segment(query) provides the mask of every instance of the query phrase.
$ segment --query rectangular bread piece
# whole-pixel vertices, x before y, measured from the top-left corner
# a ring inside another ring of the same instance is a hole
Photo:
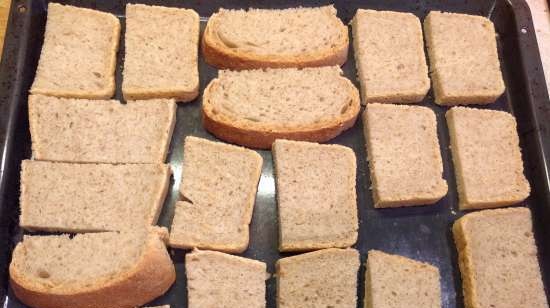
[[[33,156],[37,160],[73,162],[124,163],[161,163],[165,161],[175,123],[176,103],[172,100],[130,101],[124,104],[114,100],[102,100],[66,99],[36,95],[30,95],[29,100],[29,117]]]
[[[121,164],[117,165],[105,164],[77,164],[24,160],[21,167],[20,226],[28,230],[54,231],[70,233],[120,230],[156,224],[159,215],[162,208],[170,181],[171,168],[163,164]]]
[[[169,242],[172,247],[187,249],[198,248],[231,252],[242,252],[248,247],[249,237],[249,225],[251,221],[255,199],[263,161],[261,156],[254,151],[240,147],[190,136],[185,139],[180,193],[183,201],[177,202]]]
[[[443,168],[438,139],[436,118],[434,112],[426,107],[417,106],[382,104],[368,104],[363,115],[364,131],[372,185],[374,204],[376,208],[394,207],[433,204],[447,194],[447,182],[442,178]]]
[[[199,17],[195,10],[135,4],[127,4],[126,9],[125,53],[122,89],[125,100],[160,98],[173,98],[179,101],[187,102],[196,98],[199,90],[198,55],[199,33]]]
[[[41,94],[53,96],[96,99],[106,99],[114,96],[115,86],[115,76],[116,54],[118,49],[120,33],[120,22],[116,16],[99,11],[54,3],[49,3],[43,45],[34,81],[30,90],[31,94]]]
[[[462,210],[501,207],[518,203],[529,197],[530,192],[530,185],[525,177],[515,118],[508,112],[460,107],[455,107],[446,112],[446,116],[450,137],[451,148],[459,197],[459,206]]]
[[[284,251],[293,251],[310,250],[334,247],[348,247],[356,243],[357,237],[358,224],[356,194],[356,158],[354,152],[349,148],[338,145],[322,145],[315,143],[291,141],[279,139],[273,145],[273,155],[276,172],[277,194],[279,222],[279,250]]]
[[[393,255],[374,250],[369,250],[366,264],[365,293],[365,308],[407,308],[411,307],[434,308],[442,308],[441,301],[440,276],[438,268],[429,264],[421,262],[397,255]]]
[[[505,90],[497,49],[495,28],[492,22],[486,17],[433,11],[428,14],[424,22],[424,28],[429,59],[431,76],[436,104],[444,105],[473,104],[486,104],[494,102]]]
[[[413,103],[421,101],[426,95],[430,87],[430,81],[428,77],[428,69],[424,52],[424,44],[420,20],[414,15],[410,13],[358,9],[356,14],[352,21],[352,28],[355,59],[364,103]]]
[[[532,219],[530,210],[526,208],[511,208],[505,209],[486,210],[467,214],[455,222],[452,229],[459,256],[459,264],[462,278],[465,308],[516,308],[520,307],[539,308],[547,308],[548,304],[537,258],[537,250],[532,228]]]

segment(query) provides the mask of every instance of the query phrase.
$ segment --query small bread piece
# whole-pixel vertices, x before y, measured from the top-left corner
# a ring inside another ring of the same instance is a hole
[[[203,124],[206,129],[221,139],[248,147],[269,149],[276,139],[283,139],[322,142],[330,140],[354,124],[360,110],[360,101],[359,92],[351,82],[343,76],[342,70],[338,67],[321,67],[323,68],[287,69],[273,69],[242,71],[220,71],[219,76],[208,85],[203,95]]]
[[[188,308],[229,308],[233,307],[260,308],[266,308],[266,303],[265,294],[266,286],[265,281],[269,276],[266,270],[266,264],[262,262],[250,259],[213,251],[205,251],[195,250],[185,256],[185,266],[187,278],[188,302]]]
[[[29,120],[32,143],[33,157],[37,160],[43,160],[73,162],[124,163],[161,163],[165,161],[175,123],[176,105],[173,100],[130,101],[125,104],[121,104],[114,100],[93,100],[66,99],[37,95],[30,95],[29,100]]]
[[[168,234],[165,228],[152,227],[148,228],[137,228],[131,231],[120,233],[114,232],[79,234],[72,238],[68,235],[50,236],[26,236],[15,248],[10,266],[10,284],[17,298],[30,307],[51,308],[109,308],[114,307],[131,308],[145,304],[166,292],[175,280],[175,269],[164,244]]]
[[[438,139],[435,113],[427,107],[402,105],[378,104],[368,104],[363,115],[363,121],[367,152],[371,177],[374,203],[374,208],[409,206],[433,204],[446,195],[448,187],[446,181],[442,178],[443,168]]]
[[[547,308],[548,306],[537,258],[537,250],[532,228],[532,219],[530,210],[526,208],[512,208],[506,209],[486,210],[468,214],[456,221],[452,229],[459,256],[459,264],[462,278],[465,308],[516,308],[520,307],[539,308]]]
[[[321,145],[314,143],[290,141],[286,140],[276,140],[272,149],[276,172],[277,194],[279,222],[279,250],[284,251],[293,251],[310,250],[334,247],[349,247],[357,241],[358,222],[356,196],[356,158],[354,152],[349,148],[338,145]]]
[[[125,100],[160,98],[173,98],[179,101],[187,102],[197,98],[199,90],[198,54],[199,34],[199,17],[195,10],[135,4],[127,4],[126,9],[125,53],[122,90]]]
[[[455,170],[460,209],[464,210],[500,207],[519,203],[528,197],[530,193],[530,186],[523,172],[523,164],[515,118],[508,112],[460,107],[453,107],[446,113],[446,117],[449,130],[452,156]]]
[[[336,10],[332,5],[314,8],[292,8],[280,10],[257,9],[241,10],[231,10],[221,9],[209,18],[202,40],[202,50],[207,63],[221,69],[244,69],[274,67],[302,67],[343,65],[347,59],[349,41],[347,28],[336,15]]]
[[[380,251],[369,250],[366,264],[365,293],[365,308],[407,308],[411,307],[434,308],[441,308],[440,274],[438,268],[426,263],[417,261],[401,256],[388,254]]]
[[[20,205],[21,209],[20,226],[28,230],[58,231],[75,233],[80,232],[110,231],[149,226],[156,223],[162,207],[170,181],[171,168],[163,164],[77,164],[24,160],[21,169],[21,186]]]
[[[484,104],[493,103],[505,90],[497,49],[495,28],[492,22],[486,17],[433,11],[428,14],[424,22],[424,28],[430,64],[431,75],[436,103],[442,105],[473,104]]]
[[[36,74],[30,93],[64,97],[99,99],[111,98],[114,94],[115,88],[115,77],[116,55],[118,49],[121,25],[118,18],[111,14],[84,8],[79,8],[50,2],[48,6],[47,19],[44,37],[44,41]]]
[[[358,9],[356,14],[352,21],[352,28],[355,59],[364,103],[376,102],[381,103],[412,103],[421,101],[426,95],[430,87],[430,81],[428,77],[428,69],[424,52],[424,45],[421,25],[418,17],[410,13]]]
[[[243,251],[248,247],[249,237],[249,225],[251,221],[257,188],[263,163],[262,157],[254,151],[239,147],[190,136],[185,139],[182,179],[180,190],[183,201],[177,203],[170,236],[170,243],[172,247],[187,249],[192,248],[199,248],[238,253]]]
[[[276,264],[277,290],[277,308],[292,308],[296,307],[305,308],[332,307],[345,308],[355,308],[357,304],[357,276],[360,265],[359,252],[352,248],[344,249],[331,248],[279,259]]]

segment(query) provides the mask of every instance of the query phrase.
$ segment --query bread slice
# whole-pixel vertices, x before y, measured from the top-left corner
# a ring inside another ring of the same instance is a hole
[[[207,63],[222,69],[244,69],[274,67],[301,67],[343,65],[347,59],[349,41],[347,28],[336,15],[336,10],[332,5],[313,8],[292,8],[280,10],[257,9],[241,10],[231,10],[221,9],[209,18],[202,40],[202,50]]]
[[[431,75],[436,103],[442,105],[471,104],[487,104],[493,102],[504,93],[505,88],[498,56],[495,31],[493,23],[487,17],[432,11],[427,16],[424,22],[424,29],[430,64]]]
[[[208,308],[229,307],[266,308],[266,298],[265,300],[266,286],[265,281],[269,276],[266,270],[266,264],[262,262],[254,260],[213,251],[203,251],[195,250],[185,256],[185,266],[187,278],[188,304],[188,308]]]
[[[530,192],[530,185],[523,173],[523,164],[515,118],[508,112],[460,107],[453,107],[446,114],[447,122],[449,129],[451,149],[455,172],[459,197],[459,206],[462,210],[501,207],[518,203],[529,197]]]
[[[185,102],[193,100],[198,96],[199,88],[198,57],[199,31],[199,16],[194,10],[135,4],[127,4],[126,9],[125,53],[122,89],[125,100],[160,98],[171,98]]]
[[[100,99],[106,99],[114,96],[115,86],[115,66],[120,34],[120,22],[114,15],[98,11],[49,2],[48,7],[47,20],[45,29],[44,40],[35,78],[29,93],[65,97]]]
[[[122,164],[118,165],[102,164],[75,164],[25,160],[21,164],[20,226],[31,231],[35,230],[69,232],[85,232],[122,230],[156,224],[170,183],[170,168],[163,164]]]
[[[152,227],[148,228],[137,228],[129,232],[119,233],[115,232],[80,234],[72,238],[68,235],[50,236],[26,236],[15,248],[10,266],[10,284],[16,296],[28,306],[46,308],[108,308],[112,307],[131,308],[145,304],[166,292],[175,280],[175,269],[164,244],[168,235],[165,228]]]
[[[276,139],[285,139],[322,142],[330,140],[354,124],[360,109],[359,93],[351,81],[342,76],[342,70],[338,67],[323,67],[323,68],[251,70],[238,72],[232,71],[220,71],[219,76],[208,85],[203,95],[203,126],[219,138],[229,142],[255,148],[269,149]]]
[[[437,133],[437,124],[434,112],[426,107],[402,105],[378,104],[369,104],[366,108],[363,117],[364,130],[373,192],[374,207],[379,208],[433,204],[446,195],[448,189],[446,181],[442,177],[443,169]]]
[[[165,161],[175,123],[176,105],[173,100],[130,101],[123,105],[114,100],[89,100],[67,99],[34,95],[30,95],[29,100],[29,121],[32,143],[33,157],[38,160],[74,162],[125,163],[161,163]]]
[[[257,188],[262,168],[262,157],[254,151],[239,147],[190,136],[185,139],[182,179],[180,190],[183,201],[177,203],[170,236],[170,246],[178,248],[200,248],[230,252],[242,252],[247,248],[249,240],[249,225],[251,221]]]
[[[438,268],[429,264],[417,261],[401,256],[388,254],[377,250],[369,250],[366,264],[365,293],[365,308],[407,308],[411,307],[438,308],[442,307],[441,299],[440,280],[440,276]]]
[[[333,247],[349,247],[357,241],[358,222],[356,196],[356,158],[354,152],[349,148],[338,145],[321,145],[313,143],[282,140],[276,140],[272,147],[276,173],[279,226],[279,250],[284,251],[293,251],[310,250]]]
[[[462,278],[465,308],[488,308],[492,307],[507,308],[527,307],[534,308],[547,308],[548,306],[537,258],[537,250],[533,234],[531,212],[526,208],[512,208],[506,209],[487,210],[468,214],[456,221],[453,226],[453,233],[459,256],[459,264]]]
[[[418,17],[410,13],[358,9],[351,23],[352,27],[354,50],[358,75],[361,86],[362,95],[364,103],[412,103],[421,101],[426,95],[430,87],[430,83],[424,50],[422,28]]]
[[[354,249],[343,249],[331,248],[280,259],[276,262],[277,280],[277,308],[288,308],[299,307],[303,308],[326,307],[341,307],[352,308],[357,306],[357,276],[360,265],[359,252]]]

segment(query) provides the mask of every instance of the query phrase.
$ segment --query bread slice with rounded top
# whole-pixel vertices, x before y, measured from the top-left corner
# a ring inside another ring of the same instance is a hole
[[[333,138],[354,124],[360,109],[360,101],[358,89],[346,78],[342,76],[342,71],[338,66],[329,67],[297,69],[293,68],[240,71],[220,71],[219,76],[208,85],[203,95],[202,117],[204,127],[219,138],[229,142],[255,148],[269,149],[276,139],[283,139],[318,142],[324,142]]]
[[[345,63],[347,59],[349,40],[347,27],[336,15],[336,9],[331,5],[322,7],[306,8],[302,7],[277,10],[262,9],[234,10],[221,9],[210,17],[203,35],[202,44],[202,50],[207,63],[222,69],[245,69],[271,67],[303,67],[341,65]]]

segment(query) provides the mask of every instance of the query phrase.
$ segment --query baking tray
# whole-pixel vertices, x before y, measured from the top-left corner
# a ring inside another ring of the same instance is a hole
[[[532,194],[524,203],[533,210],[535,231],[547,293],[550,288],[550,178],[549,174],[550,154],[550,106],[529,9],[525,2],[520,0],[402,1],[381,0],[365,1],[285,1],[279,0],[249,1],[221,0],[155,1],[137,0],[132,2],[191,8],[200,13],[202,29],[208,17],[220,7],[231,8],[280,8],[301,6],[318,6],[334,3],[340,18],[348,23],[358,8],[412,12],[423,19],[429,10],[441,10],[487,16],[495,23],[503,73],[507,91],[495,104],[484,107],[512,112],[517,118],[526,175],[532,186]],[[453,221],[463,214],[457,207],[457,194],[444,115],[446,108],[435,105],[431,91],[422,104],[436,111],[445,178],[449,186],[449,193],[435,205],[400,209],[374,209],[370,189],[370,183],[361,122],[330,142],[348,146],[354,150],[358,159],[357,182],[358,213],[360,222],[359,237],[355,246],[361,253],[362,264],[369,249],[377,249],[410,257],[437,265],[441,272],[442,304],[446,308],[463,306],[460,275],[457,263],[457,256],[450,229]],[[17,0],[12,6],[0,75],[0,136],[2,155],[0,166],[0,302],[4,300],[4,307],[14,308],[25,307],[13,295],[9,287],[7,271],[11,252],[23,233],[18,227],[18,207],[20,161],[31,157],[27,112],[27,93],[33,79],[41,47],[46,16],[47,0]],[[250,230],[251,238],[249,248],[241,255],[266,262],[270,273],[275,271],[274,264],[279,258],[291,255],[278,253],[277,209],[271,152],[257,151],[265,158]],[[200,114],[201,96],[195,102],[178,105],[177,118],[168,160],[174,171],[174,175],[165,206],[159,220],[159,225],[170,226],[180,180],[184,137],[190,135],[215,139],[202,128]],[[177,281],[167,293],[154,301],[151,305],[170,304],[174,307],[182,308],[187,306],[186,278],[184,268],[184,251],[170,250],[177,272]],[[115,13],[123,20],[125,1],[60,0],[59,2]],[[199,62],[201,91],[216,74],[216,69],[206,65],[201,57]],[[275,277],[267,280],[267,307],[276,308]],[[347,77],[356,83],[352,47],[347,61],[343,68]],[[121,98],[120,88],[124,40],[121,40],[117,69],[117,98]],[[358,292],[358,307],[362,307],[364,295],[364,266],[359,273]]]

